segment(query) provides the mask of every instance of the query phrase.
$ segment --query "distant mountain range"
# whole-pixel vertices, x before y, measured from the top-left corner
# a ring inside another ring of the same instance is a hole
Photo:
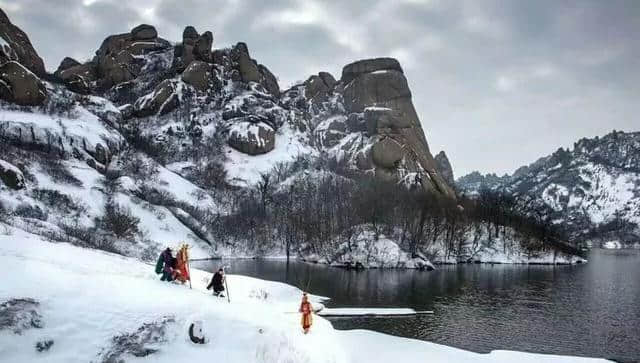
[[[511,175],[482,174],[474,172],[457,179],[456,184],[459,192],[471,196],[476,195],[484,188],[504,192],[517,197],[519,202],[532,213],[536,213],[545,220],[565,230],[573,238],[597,245],[603,244],[607,242],[618,241],[623,245],[632,245],[640,242],[640,132],[626,132],[614,131],[602,137],[584,138],[575,143],[572,149],[559,149],[551,155],[543,157],[531,164],[518,169]]]

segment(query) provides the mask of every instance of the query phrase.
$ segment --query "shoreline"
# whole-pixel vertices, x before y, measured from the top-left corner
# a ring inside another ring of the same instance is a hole
[[[9,235],[0,235],[0,254],[8,270],[20,272],[20,278],[0,285],[0,302],[18,299],[30,299],[32,308],[42,321],[36,328],[26,324],[20,335],[9,330],[0,330],[0,344],[4,358],[15,362],[43,360],[54,363],[101,361],[114,355],[118,359],[129,359],[135,352],[117,342],[123,339],[135,339],[135,346],[149,353],[154,362],[174,362],[178,360],[205,361],[216,355],[228,363],[247,363],[297,362],[320,363],[387,362],[391,359],[405,363],[422,362],[428,357],[429,362],[475,362],[496,363],[509,361],[563,363],[567,362],[584,363],[607,362],[601,359],[538,354],[510,351],[493,351],[485,355],[434,343],[362,330],[341,331],[333,328],[329,320],[316,315],[310,335],[301,333],[298,309],[301,290],[291,285],[238,275],[228,275],[230,300],[214,298],[205,288],[212,274],[198,269],[191,269],[193,286],[162,282],[150,266],[136,259],[62,243],[50,243],[35,235],[16,229]],[[202,322],[203,331],[210,343],[198,346],[190,342],[187,335],[188,326],[196,321]],[[38,352],[33,346],[44,338],[55,342],[47,352]],[[327,298],[311,295],[312,304],[320,304]]]

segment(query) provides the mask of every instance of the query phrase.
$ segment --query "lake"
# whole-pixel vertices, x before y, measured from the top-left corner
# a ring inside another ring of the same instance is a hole
[[[408,307],[417,310],[433,310],[436,314],[407,317],[390,317],[334,318],[330,319],[336,329],[369,329],[394,335],[424,340],[478,352],[488,352],[496,349],[608,358],[623,361],[640,361],[640,250],[607,250],[595,249],[588,254],[589,263],[575,266],[477,265],[438,266],[437,271],[389,270],[351,271],[306,263],[271,260],[237,260],[200,263],[197,267],[212,270],[222,264],[229,265],[229,272],[289,283],[318,295],[331,297],[328,307]]]

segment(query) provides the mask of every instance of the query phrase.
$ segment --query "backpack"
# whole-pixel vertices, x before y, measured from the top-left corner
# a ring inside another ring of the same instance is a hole
[[[160,274],[163,272],[164,258],[163,253],[161,253],[156,264],[155,270],[156,274]]]

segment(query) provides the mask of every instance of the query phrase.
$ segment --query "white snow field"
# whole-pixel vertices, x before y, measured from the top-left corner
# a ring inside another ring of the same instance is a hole
[[[0,326],[0,362],[45,362],[54,363],[123,361],[132,362],[214,362],[236,363],[259,362],[279,363],[404,362],[598,362],[604,360],[497,351],[488,354],[479,354],[432,343],[396,337],[368,331],[336,331],[327,320],[316,315],[310,335],[304,335],[300,328],[297,310],[302,291],[286,284],[233,275],[228,278],[231,301],[211,296],[205,287],[211,275],[206,271],[193,270],[193,290],[186,286],[159,281],[151,266],[134,259],[60,243],[51,243],[19,229],[0,224],[0,258],[3,262],[4,277],[0,289],[0,303],[15,298],[30,298],[39,302],[38,310],[43,327],[26,329],[19,334]],[[196,320],[201,320],[207,343],[203,345],[191,343],[187,333],[189,325]],[[134,337],[146,324],[163,321],[165,330],[159,329],[142,341]],[[128,355],[123,340],[132,339],[142,345],[147,356]],[[38,353],[34,346],[41,340],[53,340],[54,344],[47,350]],[[312,296],[312,301],[317,304],[322,298]],[[126,350],[121,356],[119,350]]]

